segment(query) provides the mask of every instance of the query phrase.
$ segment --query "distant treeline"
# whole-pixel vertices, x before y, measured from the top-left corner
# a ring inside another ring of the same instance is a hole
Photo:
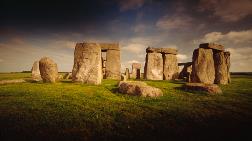
[[[252,75],[252,72],[231,72],[231,75]]]

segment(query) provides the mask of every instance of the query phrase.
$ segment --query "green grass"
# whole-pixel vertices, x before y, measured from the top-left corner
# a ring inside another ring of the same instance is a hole
[[[164,92],[164,96],[157,98],[147,98],[123,95],[116,92],[118,82],[113,80],[103,80],[102,85],[98,86],[83,84],[72,83],[68,79],[55,84],[33,83],[22,83],[16,84],[0,85],[0,140],[206,140],[231,139],[242,139],[246,136],[250,137],[252,121],[252,76],[236,76],[232,78],[232,84],[225,86],[221,86],[224,93],[221,95],[208,95],[205,93],[186,92],[181,89],[183,82],[175,81],[144,81],[148,84],[159,88]],[[6,79],[29,78],[30,74],[16,73],[18,74],[0,74],[0,80]]]

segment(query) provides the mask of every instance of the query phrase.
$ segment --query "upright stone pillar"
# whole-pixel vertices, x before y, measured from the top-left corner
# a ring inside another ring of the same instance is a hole
[[[213,53],[212,49],[197,48],[199,49],[195,49],[193,53],[192,67],[191,82],[196,83],[202,83],[209,84],[213,84],[215,79],[215,70],[213,57]]]
[[[225,52],[221,51],[214,50],[214,55],[215,71],[215,83],[218,84],[228,84],[229,78],[229,74],[228,67],[226,61],[226,57],[225,59],[224,53]]]
[[[230,52],[226,51],[227,52],[224,52],[225,61],[227,65],[228,81],[228,83],[231,83],[230,70],[231,63],[230,62]]]
[[[146,57],[145,70],[145,79],[150,80],[163,80],[163,61],[162,54],[160,53],[147,53]]]
[[[101,84],[102,76],[102,72],[101,53],[101,48],[99,44],[93,43],[77,43],[75,48],[74,57],[74,64],[72,72],[72,78],[73,82],[79,82],[91,84]]]
[[[163,57],[164,63],[163,69],[165,70],[163,70],[164,76],[164,80],[174,80],[178,78],[178,73],[179,69],[177,61],[177,55],[176,57],[177,51],[176,49],[168,48],[162,48]]]
[[[129,68],[126,68],[125,73],[126,78],[129,79],[130,77]]]
[[[106,62],[106,70],[105,68],[106,79],[113,79],[120,80],[121,76],[120,69],[121,69],[120,58],[120,51],[119,49],[115,50],[117,49],[109,49],[108,51],[107,49],[106,59],[107,57]]]
[[[140,79],[141,73],[141,64],[139,63],[132,63],[132,72],[131,76],[133,76],[130,78],[136,79]]]
[[[47,57],[42,57],[44,58],[41,58],[39,62],[39,66],[41,77],[43,80],[43,82],[55,83],[58,79],[58,71],[57,64],[51,59]]]
[[[33,64],[31,71],[32,73],[32,80],[37,81],[43,80],[42,79],[40,74],[39,65],[39,61],[35,61]]]

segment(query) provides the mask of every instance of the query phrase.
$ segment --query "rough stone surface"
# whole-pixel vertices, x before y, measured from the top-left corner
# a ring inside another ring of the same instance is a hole
[[[73,73],[69,72],[65,74],[63,78],[66,79],[72,79],[72,74]]]
[[[193,53],[192,70],[191,78],[191,82],[197,83],[201,83],[212,84],[214,83],[215,75],[215,70],[213,57],[213,53],[212,49],[211,49],[197,48],[199,49],[195,49]]]
[[[96,85],[101,84],[102,76],[102,72],[101,53],[101,48],[99,44],[93,43],[77,43],[75,48],[74,57],[74,64],[72,72],[72,81],[75,82],[79,82],[91,84],[95,84]]]
[[[125,74],[121,74],[121,81],[127,81],[128,80],[126,75]]]
[[[178,66],[177,59],[176,55],[170,54],[164,54],[163,57],[164,64],[163,68],[164,80],[174,80],[178,78],[178,73],[179,69]]]
[[[211,49],[217,50],[224,51],[224,46],[218,44],[212,43],[204,43],[199,45],[200,48]]]
[[[51,59],[47,57],[43,57],[39,62],[39,66],[41,77],[43,80],[43,82],[48,82],[53,83],[57,81],[58,79],[58,71],[57,64]]]
[[[149,86],[145,83],[143,82],[129,81],[125,82],[121,81],[119,84],[119,92],[125,94],[138,96],[147,97],[158,97],[163,95],[162,91],[160,89],[153,87]]]
[[[113,79],[120,80],[121,76],[121,72],[120,71],[121,67],[120,60],[120,51],[118,50],[107,50],[106,59],[107,57],[106,62],[106,67],[105,71],[106,79]]]
[[[211,84],[197,83],[187,83],[184,85],[184,89],[188,91],[197,91],[206,92],[210,94],[222,94],[222,91],[219,86],[215,84]]]
[[[230,70],[230,64],[231,66],[230,59],[230,52],[226,51],[228,52],[224,52],[224,55],[227,66],[228,79],[228,83],[231,83]]]
[[[119,44],[120,43],[99,43],[101,47],[102,52],[103,51],[112,50],[116,50],[120,51]]]
[[[145,79],[150,80],[163,80],[163,61],[162,54],[160,53],[147,53],[146,57],[145,66]]]
[[[141,71],[141,63],[132,63],[132,73],[131,78],[136,79],[140,79]]]
[[[190,77],[192,70],[192,63],[190,62],[186,63],[184,63],[184,66],[182,70],[179,74],[179,79],[184,79],[187,81],[185,82],[190,82]]]
[[[229,80],[229,74],[228,67],[226,61],[226,57],[225,59],[224,52],[222,51],[214,51],[213,53],[214,57],[213,55],[215,66],[215,83],[218,84],[228,84]]]
[[[176,55],[177,53],[177,49],[171,48],[157,48],[149,47],[146,49],[146,53],[159,53],[168,54],[172,54]]]
[[[127,79],[131,79],[130,78],[129,68],[126,68],[125,73]]]
[[[32,80],[37,81],[43,80],[42,79],[40,74],[39,65],[39,61],[35,61],[33,65],[31,70],[32,76]]]

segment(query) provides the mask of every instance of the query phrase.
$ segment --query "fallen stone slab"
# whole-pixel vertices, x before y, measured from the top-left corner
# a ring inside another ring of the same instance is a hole
[[[16,79],[12,80],[2,80],[0,81],[0,85],[5,84],[11,84],[16,83],[20,83],[27,82],[23,79]]]
[[[218,85],[214,84],[210,84],[198,83],[187,83],[182,87],[187,91],[195,91],[206,92],[210,94],[222,94],[222,90],[221,89]]]
[[[124,82],[126,81],[121,81],[119,84],[119,92],[125,94],[136,96],[149,97],[158,97],[163,95],[162,91],[160,89],[153,87],[149,86],[145,83],[144,82],[130,81]]]

